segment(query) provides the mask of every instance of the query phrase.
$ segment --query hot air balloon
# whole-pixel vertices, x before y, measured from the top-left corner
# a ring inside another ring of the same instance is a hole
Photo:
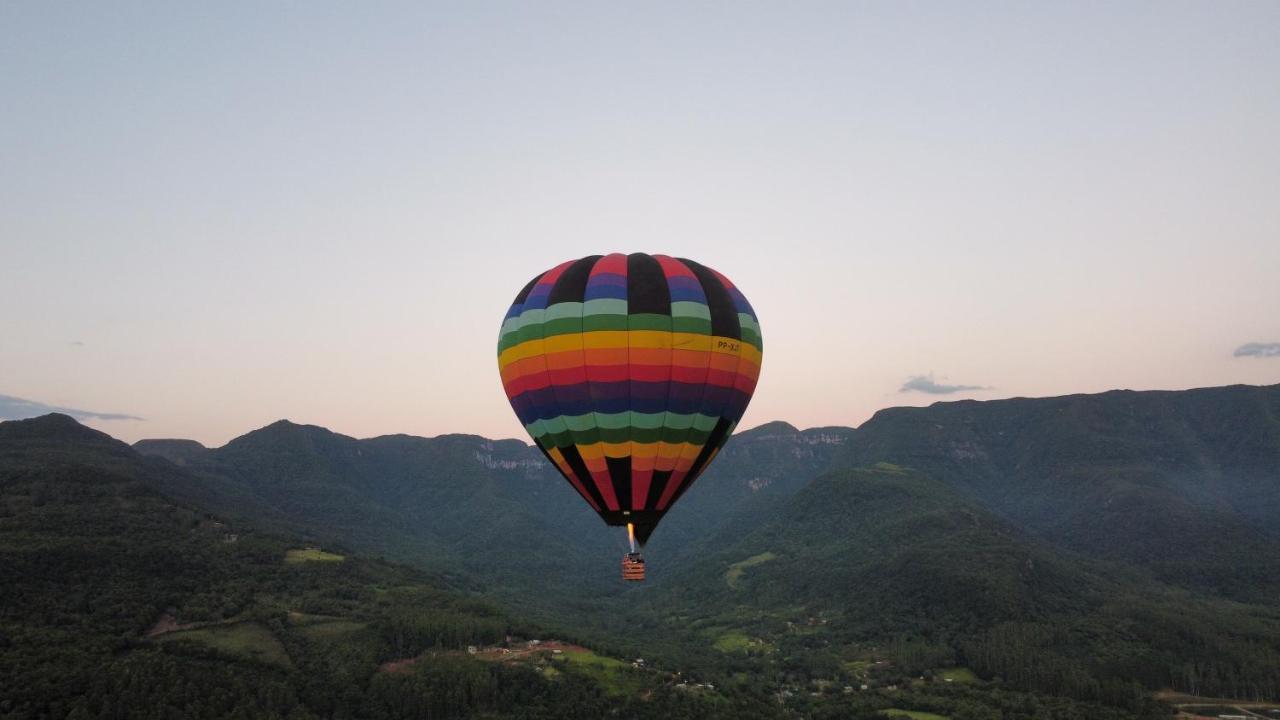
[[[761,367],[762,341],[757,317],[744,295],[723,275],[708,267],[683,258],[638,253],[598,255],[567,261],[534,277],[517,295],[502,324],[498,346],[499,374],[512,407],[540,450],[609,526],[627,526],[631,551],[623,557],[623,579],[644,580],[644,560],[640,551],[662,518],[697,479],[731,435],[751,399]]]

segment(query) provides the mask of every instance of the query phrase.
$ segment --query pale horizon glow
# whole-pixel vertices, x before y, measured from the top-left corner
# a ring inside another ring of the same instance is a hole
[[[6,4],[0,13],[0,398],[145,420],[88,418],[87,423],[122,439],[185,437],[213,446],[284,417],[354,436],[465,433],[527,439],[506,402],[496,371],[496,333],[510,299],[531,276],[566,259],[597,253],[645,251],[690,257],[722,271],[749,296],[761,320],[765,347],[761,381],[742,428],[780,419],[801,427],[859,424],[883,407],[951,400],[1280,382],[1280,3],[882,3],[703,4],[528,4]]]

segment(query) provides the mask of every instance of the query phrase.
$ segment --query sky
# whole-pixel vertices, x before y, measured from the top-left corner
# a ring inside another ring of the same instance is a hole
[[[540,3],[0,3],[0,419],[60,409],[120,438],[185,437],[215,445],[283,417],[352,435],[469,433],[524,437],[498,382],[495,352],[499,324],[514,294],[534,275],[569,258],[608,252],[657,252],[692,258],[725,273],[753,302],[766,343],[761,381],[742,428],[782,419],[801,427],[860,424],[880,408],[948,400],[1280,382],[1280,2],[919,3],[894,2]]]

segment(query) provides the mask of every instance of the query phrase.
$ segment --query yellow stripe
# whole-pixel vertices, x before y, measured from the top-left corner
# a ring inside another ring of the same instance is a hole
[[[590,459],[597,459],[605,457],[610,457],[617,458],[629,456],[631,448],[631,442],[621,443],[607,443],[601,442],[588,445],[576,445],[580,454],[585,460]]]
[[[762,353],[753,346],[742,341],[729,338],[692,333],[673,333],[649,330],[629,331],[595,331],[583,333],[568,333],[543,339],[532,339],[504,350],[499,357],[500,368],[522,359],[550,353],[574,350],[597,349],[618,349],[630,347],[658,349],[671,348],[696,351],[709,351],[737,356],[759,365]]]
[[[654,443],[605,443],[601,442],[588,445],[576,445],[581,456],[585,459],[596,459],[604,457],[610,457],[619,458],[634,455],[648,455],[653,453],[648,448],[662,446],[659,455],[665,455],[669,452],[674,457],[692,452],[694,458],[703,446],[690,443],[673,444],[664,442]]]

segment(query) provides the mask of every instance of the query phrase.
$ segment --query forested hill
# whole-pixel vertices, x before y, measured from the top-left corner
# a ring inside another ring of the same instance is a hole
[[[732,526],[705,547],[705,554],[646,599],[655,614],[679,609],[682,621],[709,642],[735,646],[767,663],[771,657],[785,657],[792,666],[837,668],[886,658],[909,673],[922,674],[957,665],[1017,688],[1143,711],[1143,695],[1168,687],[1187,693],[1259,700],[1280,700],[1280,603],[1274,599],[1245,604],[1163,583],[1140,565],[1090,557],[1065,549],[1002,518],[945,482],[882,462],[870,468],[834,471],[813,481],[765,522]]]
[[[220,448],[205,449],[195,443],[171,440],[138,442],[137,450],[179,464],[186,472],[170,477],[164,491],[196,504],[256,523],[412,562],[556,615],[565,606],[548,607],[548,601],[574,603],[618,596],[626,589],[615,582],[617,559],[627,546],[621,529],[606,527],[535,449],[522,442],[456,434],[430,438],[396,435],[357,440],[320,427],[281,421],[243,435]],[[779,422],[739,434],[664,523],[648,549],[672,567],[691,545],[731,518],[761,516],[827,468],[852,431],[843,427],[801,431]]]
[[[896,408],[880,411],[856,431],[853,441],[845,446],[838,464],[851,468],[885,461],[924,472],[1023,528],[1067,549],[1141,566],[1166,582],[1242,600],[1267,601],[1280,597],[1280,453],[1280,385],[1264,387],[1237,386],[1170,392],[1121,391],[1050,398],[938,403],[926,408]]]
[[[406,567],[307,545],[287,536],[267,534],[162,496],[156,489],[176,483],[171,466],[150,463],[127,446],[64,416],[0,424],[0,718],[430,718],[769,717],[737,702],[678,692],[668,673],[630,670],[625,664],[574,646],[554,653],[528,645],[540,632],[480,599],[450,591],[436,578]]]
[[[281,420],[215,449],[175,440],[139,442],[137,452],[64,418],[0,425],[0,458],[26,489],[5,493],[0,527],[52,497],[67,463],[92,450],[93,467],[179,512],[213,515],[245,537],[287,545],[341,546],[406,562],[550,628],[736,686],[732,695],[762,691],[787,714],[842,717],[896,705],[953,717],[1055,718],[1160,716],[1150,694],[1161,689],[1280,701],[1280,391],[1272,386],[1215,388],[1180,392],[1118,392],[1057,398],[951,402],[882,411],[858,428],[798,429],[775,422],[738,434],[660,526],[648,548],[650,582],[629,588],[617,579],[617,559],[625,544],[616,528],[606,528],[532,447],[472,436],[352,438]],[[890,686],[918,694],[895,701]],[[869,695],[842,695],[866,684]]]
[[[655,559],[654,578],[706,553],[704,543],[722,545],[721,532],[762,522],[807,484],[829,470],[887,462],[922,473],[1020,530],[1052,546],[1137,567],[1161,582],[1247,602],[1280,596],[1280,539],[1280,385],[1265,387],[1238,386],[1174,392],[1114,392],[1053,398],[944,402],[925,407],[882,410],[860,427],[799,430],[784,423],[771,423],[736,435],[708,471],[667,517],[647,548]],[[184,441],[141,441],[136,449],[165,458],[190,471],[166,491],[201,505],[327,541],[337,541],[456,575],[518,598],[558,593],[544,578],[569,578],[562,595],[608,597],[620,593],[610,571],[625,543],[616,528],[606,528],[535,451],[523,442],[458,435],[424,438],[400,435],[358,440],[317,427],[280,421],[212,450]],[[510,552],[527,546],[540,549],[534,554]]]

